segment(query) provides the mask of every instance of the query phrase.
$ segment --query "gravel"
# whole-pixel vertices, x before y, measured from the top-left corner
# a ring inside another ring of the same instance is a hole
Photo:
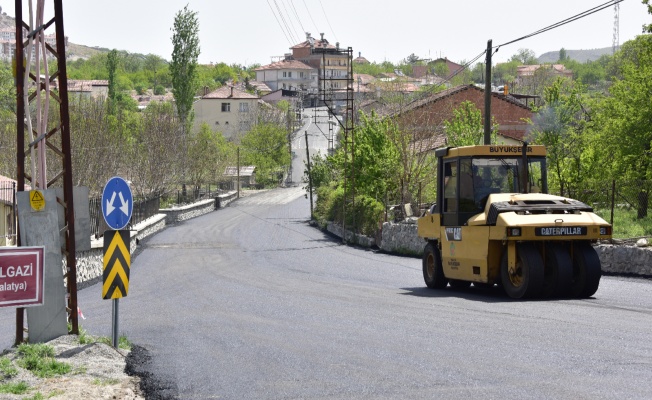
[[[131,400],[146,399],[140,387],[141,377],[128,375],[126,371],[127,358],[130,352],[122,349],[116,349],[103,343],[79,344],[78,335],[65,335],[46,343],[54,347],[56,360],[70,364],[73,370],[66,375],[50,378],[38,378],[30,372],[20,367],[14,362],[18,372],[17,376],[0,380],[2,384],[25,382],[30,388],[27,393],[19,395],[0,393],[0,399],[11,400],[34,396],[39,393],[45,398],[56,400],[117,399]],[[18,358],[17,349],[12,348],[4,351],[1,355],[14,361]]]

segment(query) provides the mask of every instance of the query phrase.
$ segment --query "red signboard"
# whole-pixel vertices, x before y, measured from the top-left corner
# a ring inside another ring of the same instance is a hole
[[[42,305],[43,303],[44,282],[43,278],[44,266],[44,247],[2,247],[0,250],[0,307],[20,307]]]

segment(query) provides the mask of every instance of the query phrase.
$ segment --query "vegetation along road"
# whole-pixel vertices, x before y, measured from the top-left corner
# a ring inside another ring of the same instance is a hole
[[[393,256],[341,245],[339,241],[308,225],[309,204],[299,187],[268,191],[240,199],[227,208],[169,228],[147,240],[132,264],[129,296],[120,301],[120,331],[152,357],[143,366],[155,380],[149,379],[149,398],[285,399],[290,398],[516,398],[603,399],[652,398],[652,348],[648,339],[652,320],[652,283],[642,280],[605,276],[595,297],[587,300],[512,301],[500,290],[432,291],[424,287],[419,259]],[[101,300],[100,285],[94,285],[79,292],[79,303],[86,316],[81,325],[93,335],[110,335],[111,302]],[[13,313],[2,309],[0,329],[4,346],[11,345]]]

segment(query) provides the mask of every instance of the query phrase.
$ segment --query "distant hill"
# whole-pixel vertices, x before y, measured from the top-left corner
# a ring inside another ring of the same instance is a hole
[[[89,47],[87,46],[75,44],[69,41],[66,56],[67,60],[75,60],[80,58],[87,59],[96,54],[109,51],[109,49]],[[12,28],[15,29],[16,25],[15,18],[8,16],[4,11],[0,15],[0,29]]]
[[[612,47],[607,47],[605,48],[586,50],[566,50],[566,55],[571,59],[583,63],[587,61],[594,61],[598,59],[603,55],[608,55],[612,54]],[[538,57],[539,63],[554,63],[558,61],[559,57],[559,50],[547,52]]]

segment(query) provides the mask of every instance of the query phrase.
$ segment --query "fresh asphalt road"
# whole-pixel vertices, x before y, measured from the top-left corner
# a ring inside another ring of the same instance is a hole
[[[173,384],[182,399],[408,399],[440,398],[525,399],[651,399],[652,395],[652,287],[651,281],[604,276],[595,298],[586,300],[512,301],[498,290],[432,291],[424,287],[419,259],[392,256],[344,245],[307,224],[309,204],[298,187],[265,192],[240,199],[226,208],[170,227],[148,239],[132,264],[129,295],[120,301],[120,331],[151,353],[151,373]],[[111,302],[102,300],[100,284],[79,291],[79,303],[86,316],[81,325],[94,335],[110,335]],[[13,339],[13,310],[0,310],[2,344],[10,345]]]

